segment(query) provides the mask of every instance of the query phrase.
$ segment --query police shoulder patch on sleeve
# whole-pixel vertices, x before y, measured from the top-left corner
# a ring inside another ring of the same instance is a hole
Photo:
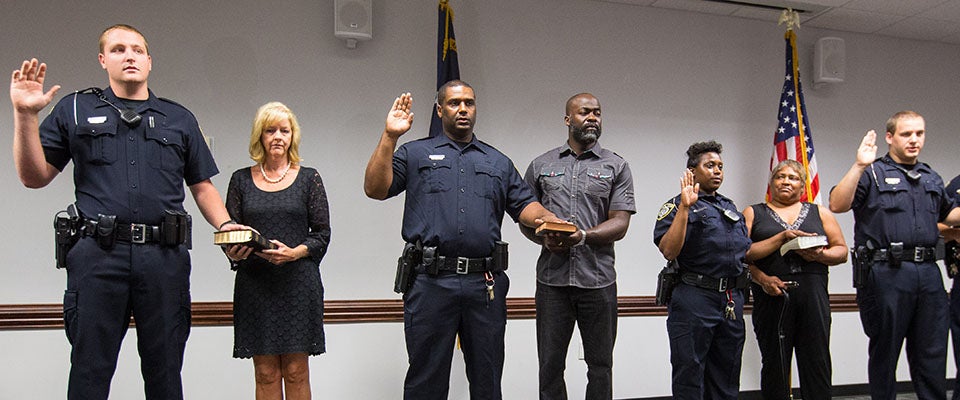
[[[658,221],[661,220],[671,213],[675,208],[675,204],[671,202],[667,202],[663,204],[658,213],[657,218]]]

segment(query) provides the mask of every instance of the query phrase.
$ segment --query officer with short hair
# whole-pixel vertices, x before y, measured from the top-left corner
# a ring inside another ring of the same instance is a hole
[[[680,181],[680,194],[662,205],[654,229],[654,242],[667,260],[676,261],[679,268],[680,284],[675,287],[668,307],[667,328],[670,341],[673,395],[675,399],[736,399],[738,395],[742,353],[745,337],[743,317],[744,292],[749,282],[749,276],[743,263],[751,242],[742,216],[731,200],[717,193],[724,176],[721,144],[714,141],[693,143],[687,150],[687,167]]]
[[[838,214],[853,209],[855,224],[855,250],[854,268],[862,272],[857,289],[857,299],[864,331],[869,338],[868,377],[872,399],[893,399],[896,395],[896,367],[905,338],[913,385],[920,399],[946,399],[946,364],[948,325],[948,301],[939,267],[936,263],[936,248],[939,236],[938,222],[954,225],[960,224],[960,211],[951,197],[946,195],[942,178],[926,164],[917,160],[925,140],[925,121],[921,115],[912,111],[900,111],[887,120],[885,140],[889,146],[888,154],[876,160],[876,131],[870,130],[861,141],[854,164],[830,193],[830,210]]]
[[[66,255],[67,289],[64,295],[64,323],[72,349],[68,399],[107,399],[123,336],[127,331],[131,315],[135,317],[146,399],[183,399],[180,371],[191,321],[189,236],[190,222],[183,208],[184,180],[208,223],[222,230],[246,228],[231,222],[218,191],[209,179],[219,172],[192,113],[181,105],[156,97],[146,84],[152,63],[144,36],[130,25],[113,25],[101,33],[99,60],[109,77],[109,87],[103,90],[93,88],[65,96],[40,125],[38,113],[50,103],[59,86],[43,91],[47,66],[32,58],[12,73],[10,92],[14,110],[14,161],[22,183],[31,189],[47,186],[73,159],[80,237]]]
[[[478,140],[473,130],[476,114],[474,89],[465,82],[453,79],[439,88],[436,111],[442,122],[443,135],[406,142],[396,149],[398,139],[412,127],[412,96],[407,92],[396,98],[386,120],[385,129],[365,171],[364,190],[368,197],[381,200],[406,192],[402,237],[416,251],[416,274],[410,286],[403,288],[405,338],[409,362],[404,388],[404,399],[447,399],[453,350],[458,336],[464,356],[471,399],[501,400],[501,380],[504,358],[504,339],[506,323],[506,297],[509,286],[505,263],[506,253],[498,251],[504,213],[522,224],[533,227],[545,222],[562,222],[538,202],[510,159],[491,146]]]

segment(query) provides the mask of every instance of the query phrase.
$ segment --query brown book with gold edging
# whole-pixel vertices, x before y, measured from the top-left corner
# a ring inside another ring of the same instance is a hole
[[[253,248],[257,251],[264,249],[274,249],[278,247],[255,231],[247,229],[243,230],[227,231],[220,231],[214,232],[214,244],[219,245],[228,245],[239,244],[248,246]]]
[[[545,222],[536,228],[535,233],[539,236],[543,235],[548,232],[557,232],[561,233],[570,234],[575,233],[578,229],[575,225],[571,224],[562,223],[554,222]]]

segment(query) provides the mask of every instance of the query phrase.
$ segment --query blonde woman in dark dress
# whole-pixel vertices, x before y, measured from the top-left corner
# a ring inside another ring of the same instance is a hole
[[[323,326],[323,289],[319,267],[330,241],[329,210],[323,183],[317,170],[301,165],[299,156],[300,128],[295,115],[284,104],[273,102],[260,107],[255,118],[250,139],[249,154],[256,164],[236,171],[232,176],[227,194],[226,206],[232,218],[254,228],[276,245],[276,249],[257,251],[245,246],[232,246],[226,251],[236,272],[234,303],[235,344],[233,354],[237,358],[252,358],[255,367],[256,399],[307,399],[311,397],[308,357],[326,352]]]

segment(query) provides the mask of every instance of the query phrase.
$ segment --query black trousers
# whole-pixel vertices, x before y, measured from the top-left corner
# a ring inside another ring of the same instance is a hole
[[[875,262],[863,287],[857,289],[857,300],[864,331],[870,339],[868,350],[868,374],[872,399],[893,400],[896,396],[896,368],[904,343],[914,388],[919,399],[946,399],[946,362],[949,322],[949,303],[939,267],[933,262],[916,263],[904,261],[898,267],[882,262]]]
[[[575,323],[579,328],[584,350],[584,358],[588,368],[587,374],[588,380],[585,400],[612,400],[612,376],[613,352],[617,327],[617,283],[598,289],[585,289],[569,286],[555,287],[538,282],[535,298],[537,312],[536,317],[539,370],[539,398],[544,400],[567,399],[567,395],[564,374],[567,353]]]
[[[451,364],[457,336],[463,353],[471,400],[502,400],[501,382],[504,360],[504,340],[506,324],[506,298],[510,282],[505,272],[494,274],[494,300],[489,299],[484,273],[460,274],[445,272],[438,275],[429,275],[420,268],[413,285],[403,296],[404,306],[404,329],[409,364],[404,383],[404,400],[446,400],[448,396]]]
[[[117,365],[118,354],[132,315],[136,322],[137,338],[146,400],[182,400],[181,370],[186,341],[190,331],[191,305],[189,288],[190,258],[185,246],[164,247],[154,244],[117,243],[111,251],[101,249],[93,238],[85,237],[76,244],[67,257],[67,289],[64,296],[64,317],[67,336],[72,346],[68,393],[68,399],[96,400],[108,398],[111,380]]]
[[[785,296],[768,296],[759,285],[751,284],[754,298],[753,323],[761,355],[761,392],[766,400],[788,399],[793,354],[796,353],[801,392],[804,399],[828,399],[832,398],[831,387],[832,366],[829,348],[831,318],[827,285],[829,276],[818,274],[780,275],[781,280],[798,281],[799,287],[788,290],[789,299],[784,309]],[[781,316],[783,339],[779,339]]]

